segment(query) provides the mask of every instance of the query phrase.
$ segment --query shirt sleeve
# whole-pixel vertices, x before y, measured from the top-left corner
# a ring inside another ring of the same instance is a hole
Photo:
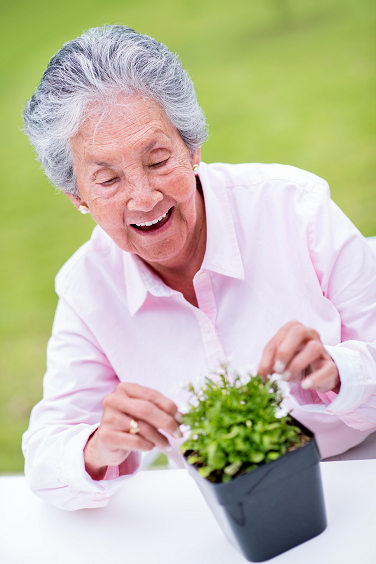
[[[103,397],[114,391],[119,382],[117,377],[91,331],[65,300],[60,298],[55,317],[52,334],[47,350],[47,371],[45,375],[43,399],[32,410],[29,428],[24,435],[22,447],[25,458],[25,475],[30,488],[36,494],[55,506],[69,510],[106,506],[112,494],[116,492],[126,479],[140,468],[141,460],[139,453],[132,453],[120,467],[109,467],[104,480],[94,482],[85,469],[83,451],[89,438],[98,427],[101,419]]]
[[[324,394],[302,389],[300,384],[290,384],[290,391],[293,401],[303,409],[314,412],[325,412],[337,415],[347,425],[356,429],[365,430],[376,427],[376,256],[367,241],[331,199],[327,185],[323,181],[312,190],[309,213],[308,242],[310,256],[324,296],[334,304],[341,316],[341,343],[334,345],[326,345],[326,349],[336,363],[341,381],[340,393],[329,392]]]

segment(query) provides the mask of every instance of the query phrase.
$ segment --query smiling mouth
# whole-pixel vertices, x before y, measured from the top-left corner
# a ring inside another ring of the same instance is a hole
[[[166,213],[152,221],[141,223],[137,223],[131,224],[132,226],[133,227],[139,230],[144,231],[154,231],[160,229],[168,220],[171,214],[171,212],[173,208],[170,208]]]

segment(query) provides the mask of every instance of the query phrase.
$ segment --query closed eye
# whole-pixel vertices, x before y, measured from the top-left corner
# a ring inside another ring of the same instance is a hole
[[[110,186],[115,183],[118,179],[118,177],[115,177],[113,178],[100,183],[103,186]]]
[[[169,159],[168,158],[164,160],[153,164],[149,166],[152,168],[159,168],[165,165]]]

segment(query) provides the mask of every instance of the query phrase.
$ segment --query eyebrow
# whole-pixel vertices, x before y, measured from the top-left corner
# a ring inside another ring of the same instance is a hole
[[[158,140],[160,139],[152,141],[145,149],[144,152],[145,153],[153,149],[153,147],[160,141]]]
[[[109,163],[104,161],[92,161],[91,165],[92,164],[98,166],[105,167],[109,167],[113,166]]]

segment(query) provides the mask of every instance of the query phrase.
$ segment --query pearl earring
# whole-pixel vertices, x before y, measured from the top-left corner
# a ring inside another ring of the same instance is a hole
[[[79,211],[83,214],[89,214],[90,212],[90,211],[87,205],[80,205],[78,208]]]
[[[193,167],[194,174],[197,176],[198,174],[198,170],[199,166],[196,164],[194,164]]]

